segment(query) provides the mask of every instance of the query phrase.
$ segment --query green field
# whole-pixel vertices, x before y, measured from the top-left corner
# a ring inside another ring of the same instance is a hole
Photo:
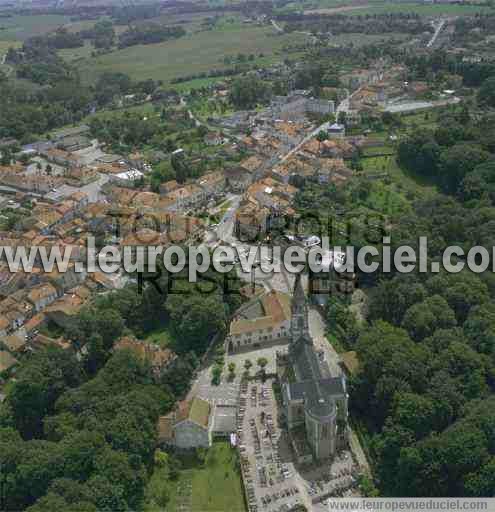
[[[64,59],[69,62],[74,61],[81,59],[91,58],[91,53],[94,49],[92,45],[87,41],[86,41],[83,47],[71,48],[59,50],[59,55]]]
[[[176,480],[169,480],[167,470],[156,469],[148,485],[146,496],[145,512],[174,512],[180,510],[180,505],[186,505],[185,510],[192,512],[245,512],[245,507],[240,473],[237,467],[237,454],[228,443],[217,442],[209,449],[204,464],[200,464],[194,455],[181,457],[182,468]]]
[[[7,41],[23,41],[27,38],[47,33],[63,25],[69,21],[69,17],[61,15],[15,15],[10,18],[0,18],[0,40]]]
[[[426,4],[419,2],[396,3],[379,1],[359,2],[342,2],[338,0],[321,0],[313,2],[287,4],[283,9],[284,12],[290,11],[303,10],[306,12],[317,11],[323,14],[363,15],[397,13],[415,13],[424,16],[455,15],[473,15],[479,12],[487,13],[494,11],[491,7],[473,4]]]
[[[272,27],[264,26],[242,26],[237,23],[214,30],[194,33],[179,39],[152,45],[139,45],[116,51],[99,57],[86,59],[80,63],[81,75],[89,82],[94,81],[98,75],[106,71],[123,72],[135,79],[142,80],[149,78],[160,79],[167,83],[174,78],[208,71],[214,69],[224,68],[223,57],[228,56],[235,56],[239,53],[250,54],[264,53],[267,57],[275,58],[274,53],[285,45],[294,43],[303,40],[304,36],[296,35],[277,35]]]
[[[6,51],[11,47],[18,48],[21,44],[20,42],[12,41],[6,41],[0,40],[0,54],[2,54]]]
[[[455,15],[473,15],[479,12],[494,12],[489,7],[476,5],[464,4],[433,4],[411,3],[371,3],[365,8],[358,8],[354,10],[350,10],[344,14],[353,15],[382,14],[395,13],[415,13],[424,16]]]

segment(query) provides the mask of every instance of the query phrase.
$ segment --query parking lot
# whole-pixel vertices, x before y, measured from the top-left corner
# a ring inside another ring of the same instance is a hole
[[[281,433],[277,420],[277,405],[273,395],[272,382],[269,378],[264,384],[258,381],[252,381],[241,384],[238,421],[238,435],[241,463],[249,507],[250,511],[287,511],[299,503],[307,503],[307,499],[302,495],[303,489],[295,473],[286,462],[279,445]]]
[[[278,406],[273,393],[272,380],[268,379],[265,383],[258,381],[242,382],[240,389],[238,424],[238,441],[244,482],[250,511],[286,512],[298,503],[304,505],[310,510],[332,497],[356,495],[358,467],[354,461],[350,451],[343,451],[332,461],[327,461],[321,464],[315,463],[305,466],[294,464],[292,451],[289,446],[287,434],[278,425]]]
[[[207,368],[199,373],[199,374],[191,392],[191,396],[197,396],[211,402],[219,403],[227,405],[237,405],[239,397],[240,379],[240,375],[237,375],[235,379],[229,383],[224,375],[221,384],[217,385],[212,384],[211,369]],[[242,373],[239,369],[238,374]]]

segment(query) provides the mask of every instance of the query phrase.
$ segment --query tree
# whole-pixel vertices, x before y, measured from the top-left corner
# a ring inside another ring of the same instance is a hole
[[[478,101],[483,104],[487,105],[491,107],[495,107],[495,75],[486,79],[481,86],[478,93]]]
[[[51,347],[34,355],[23,367],[19,373],[12,389],[8,396],[7,401],[11,408],[16,426],[23,437],[27,439],[40,436],[43,430],[42,423],[45,416],[52,413],[54,405],[59,396],[70,387],[74,387],[82,383],[83,375],[81,367],[74,355],[59,348]]]
[[[448,192],[454,193],[458,190],[459,186],[466,175],[473,171],[475,167],[485,162],[490,155],[478,145],[467,143],[459,143],[442,151],[439,164],[440,180],[444,189]]]
[[[322,142],[328,139],[328,133],[324,130],[322,130],[317,133],[316,138],[318,140],[319,144],[319,150],[320,150]]]
[[[236,364],[234,362],[230,362],[228,365],[229,376],[230,380],[233,380],[235,377]]]
[[[356,388],[353,394],[356,408],[365,411],[367,415],[381,425],[389,412],[394,397],[397,392],[410,392],[423,393],[426,387],[428,367],[427,363],[431,356],[428,349],[413,342],[405,330],[393,327],[385,322],[378,321],[370,328],[362,332],[356,346],[362,368],[360,379],[356,384]]]
[[[220,383],[222,372],[222,367],[218,365],[214,365],[211,372],[212,376],[212,384],[217,385],[221,384]]]
[[[51,176],[53,169],[51,165],[49,164],[48,164],[45,169],[45,172],[47,176]]]
[[[265,357],[261,357],[257,359],[257,365],[259,366],[262,380],[264,380],[266,377],[266,367],[268,363],[268,361]]]
[[[235,79],[231,86],[229,96],[230,101],[236,108],[245,109],[250,109],[256,107],[257,104],[266,102],[270,96],[270,89],[266,84],[254,76],[252,74]]]
[[[425,338],[432,335],[436,329],[448,329],[456,325],[456,319],[453,311],[442,297],[438,295],[433,295],[421,303],[416,304],[410,307],[406,312],[403,320],[402,325],[416,341],[421,341]]]
[[[267,366],[268,362],[267,358],[263,357],[261,357],[257,359],[257,364],[262,370]]]
[[[170,315],[171,323],[171,327],[176,337],[182,341],[181,346],[181,350],[188,351],[192,349],[200,353],[205,350],[208,344],[214,334],[224,331],[226,324],[225,310],[223,304],[210,294],[206,297],[198,295],[185,295],[172,294],[167,297],[165,304],[166,311]]]
[[[416,282],[414,276],[408,275],[400,275],[391,279],[380,281],[378,285],[372,292],[372,297],[370,301],[370,320],[382,319],[394,325],[399,326],[407,309],[416,303],[423,301],[426,297],[427,293],[423,285]]]

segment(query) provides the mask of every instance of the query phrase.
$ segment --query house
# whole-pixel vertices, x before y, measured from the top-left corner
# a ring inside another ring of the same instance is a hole
[[[253,175],[248,171],[245,168],[238,166],[226,168],[224,172],[226,180],[226,185],[234,192],[244,192],[253,181]]]
[[[208,173],[199,178],[197,183],[204,191],[206,196],[208,197],[222,194],[225,190],[226,180],[224,173],[220,171]]]
[[[189,184],[173,191],[165,196],[174,202],[174,211],[179,211],[191,208],[196,208],[202,206],[206,198],[204,190],[196,184]]]
[[[226,340],[226,348],[230,353],[240,349],[256,347],[276,341],[281,342],[289,336],[291,319],[290,296],[272,289],[271,291],[253,299],[237,311],[230,325],[229,335]]]
[[[264,171],[264,160],[263,160],[257,156],[252,156],[246,159],[245,159],[240,162],[240,167],[248,171],[252,176],[252,182],[262,178]]]
[[[177,448],[185,450],[201,447],[206,448],[210,447],[212,442],[211,425],[211,407],[209,403],[201,398],[196,397],[191,400],[179,402],[175,410],[168,415],[160,417],[158,421],[158,439],[159,443],[175,446]]]
[[[270,210],[268,208],[262,207],[258,201],[254,198],[248,196],[244,198],[243,202],[237,210],[235,220],[235,231],[236,237],[245,242],[252,242],[257,240],[267,232],[270,214]]]
[[[90,132],[90,128],[87,124],[82,124],[77,126],[61,129],[56,131],[52,133],[51,138],[54,142],[58,142],[70,137],[82,136]]]
[[[335,123],[329,127],[327,131],[329,136],[329,138],[343,138],[345,135],[345,127],[343,124]]]
[[[133,153],[128,155],[127,161],[128,161],[130,166],[140,171],[145,171],[146,169],[144,158],[144,156],[139,152],[135,152]]]
[[[117,341],[114,346],[114,350],[129,350],[142,360],[146,361],[150,364],[153,375],[154,378],[158,381],[168,367],[177,359],[177,355],[169,349],[163,349],[157,345],[141,341],[133,337],[127,336]]]
[[[209,132],[205,135],[204,139],[204,143],[209,146],[214,146],[222,144],[224,141],[224,139],[221,133],[217,132]]]
[[[142,180],[144,176],[142,172],[136,169],[132,169],[125,171],[110,175],[110,181],[115,184],[119,186],[128,187],[134,187],[136,183]]]
[[[58,299],[44,310],[45,315],[49,320],[66,329],[73,325],[74,320],[86,301],[89,299],[91,292],[87,287],[81,285],[70,290],[64,295]]]
[[[160,194],[165,195],[179,188],[180,188],[180,186],[176,180],[171,180],[160,184],[160,189],[159,187]]]
[[[52,284],[48,283],[44,283],[34,287],[28,292],[27,298],[33,305],[37,313],[44,309],[47,306],[55,301],[58,297],[58,293],[56,289]]]
[[[316,169],[316,178],[320,184],[326,184],[331,182],[337,185],[345,182],[352,176],[353,172],[351,169],[346,166],[344,160],[341,158],[331,158],[329,159],[319,159]]]
[[[19,290],[0,301],[0,318],[3,318],[7,320],[9,325],[6,331],[15,330],[22,326],[32,315],[33,307],[30,303],[25,300],[25,294],[24,290]]]

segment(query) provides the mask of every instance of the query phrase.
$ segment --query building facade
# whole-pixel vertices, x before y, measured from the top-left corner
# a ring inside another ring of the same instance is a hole
[[[309,452],[314,460],[323,460],[331,458],[347,446],[348,430],[348,398],[345,375],[332,376],[327,362],[315,349],[309,330],[309,310],[299,274],[297,276],[292,306],[289,349],[287,354],[277,353],[277,373],[282,385],[283,413],[295,451],[300,453],[302,458],[307,456],[304,452]]]

